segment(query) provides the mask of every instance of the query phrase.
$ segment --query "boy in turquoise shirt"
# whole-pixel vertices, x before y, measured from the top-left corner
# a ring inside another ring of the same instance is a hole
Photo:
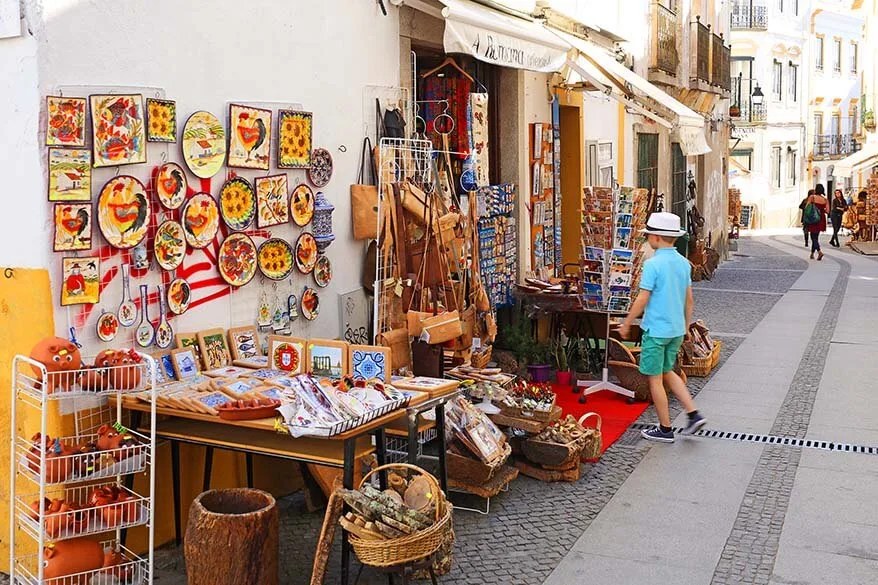
[[[683,235],[680,218],[674,214],[661,212],[650,215],[645,231],[649,245],[655,250],[654,256],[645,262],[640,280],[640,291],[619,331],[623,338],[628,338],[633,320],[643,314],[641,325],[643,333],[639,372],[649,377],[650,392],[660,421],[659,426],[640,432],[643,438],[651,441],[673,443],[675,438],[671,426],[666,387],[672,391],[688,413],[688,423],[681,434],[692,434],[708,422],[699,414],[684,382],[673,370],[681,344],[688,335],[688,326],[691,322],[694,304],[691,286],[691,265],[675,248],[676,239]]]

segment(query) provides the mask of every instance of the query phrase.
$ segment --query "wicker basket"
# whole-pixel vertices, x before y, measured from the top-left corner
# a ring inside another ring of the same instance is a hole
[[[430,483],[435,504],[436,523],[426,529],[400,538],[389,540],[364,540],[353,534],[349,534],[349,541],[355,553],[362,564],[375,567],[387,567],[400,565],[428,557],[438,550],[442,544],[449,537],[448,533],[452,530],[452,506],[446,500],[435,477],[418,467],[409,464],[397,463],[377,467],[364,476],[360,483],[360,489],[376,473],[384,471],[401,470],[418,473],[427,478]]]
[[[601,431],[602,423],[602,419],[600,415],[594,412],[590,412],[583,415],[578,421],[579,425],[584,427],[586,431],[585,435],[580,440],[582,446],[581,459],[583,461],[594,462],[600,459],[602,452],[602,435]],[[591,417],[597,417],[595,428],[585,427],[584,422]]]
[[[711,354],[712,362],[711,362],[713,370],[719,365],[721,354],[722,346],[722,342],[717,339],[714,343],[714,347]]]
[[[491,359],[493,346],[484,346],[480,351],[474,351],[471,355],[470,362],[472,367],[482,369],[487,367]]]
[[[566,468],[579,459],[582,448],[581,439],[575,440],[565,444],[537,440],[534,438],[529,438],[521,444],[522,452],[529,461],[542,466],[548,466],[562,468]]]
[[[458,455],[450,451],[446,453],[446,467],[448,477],[472,485],[481,485],[486,483],[493,477],[496,472],[506,461],[512,452],[512,448],[509,443],[505,443],[502,448],[503,454],[490,464],[486,464],[479,460],[464,456]]]
[[[683,368],[688,376],[697,377],[707,377],[713,369],[713,353],[703,358],[693,358],[693,364],[684,364]]]
[[[530,410],[519,407],[511,407],[502,403],[498,405],[503,415],[508,417],[517,418],[530,419],[538,421],[545,422],[552,420],[552,416],[556,400],[556,396],[552,401],[550,408],[545,411]]]

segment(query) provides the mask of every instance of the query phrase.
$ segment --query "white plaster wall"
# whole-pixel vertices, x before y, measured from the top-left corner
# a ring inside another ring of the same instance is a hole
[[[36,35],[39,46],[39,86],[18,100],[30,104],[62,85],[117,86],[149,86],[163,89],[168,97],[177,101],[179,128],[194,110],[209,110],[226,122],[229,102],[299,103],[314,114],[314,143],[331,151],[335,165],[333,179],[323,191],[336,208],[333,219],[337,238],[327,251],[335,272],[330,288],[320,290],[321,312],[317,320],[309,323],[300,317],[294,324],[293,333],[310,337],[335,337],[339,335],[337,293],[359,288],[363,245],[351,239],[349,185],[355,180],[364,124],[364,87],[371,85],[399,85],[399,44],[397,10],[384,17],[375,3],[338,0],[307,2],[208,0],[134,0],[128,2],[57,0],[48,5]],[[265,290],[271,299],[275,292],[268,282],[260,286],[258,277],[239,292],[204,305],[174,320],[175,331],[195,331],[212,326],[226,326],[253,323],[260,291]],[[40,202],[31,206],[36,225],[49,224],[49,207],[33,180],[46,172],[33,167],[22,174],[31,188],[28,199]],[[314,287],[312,276],[294,275],[293,284],[281,283],[278,293],[284,300],[291,291],[299,295],[304,285]],[[146,180],[158,160],[150,160],[147,164],[122,167],[122,172]],[[22,255],[47,256],[46,247],[51,245],[49,234],[33,240],[38,251],[18,252]],[[117,283],[106,291],[105,309],[118,304],[121,286]],[[305,177],[300,171],[288,171],[291,188]],[[300,229],[276,228],[282,237],[294,239]],[[211,192],[217,195],[225,170],[212,179]],[[52,255],[53,277],[59,269],[61,255]],[[170,149],[170,159],[180,162],[178,144]],[[95,197],[107,177],[95,180]],[[66,331],[63,315],[59,315],[57,329]],[[251,181],[258,173],[238,170]]]

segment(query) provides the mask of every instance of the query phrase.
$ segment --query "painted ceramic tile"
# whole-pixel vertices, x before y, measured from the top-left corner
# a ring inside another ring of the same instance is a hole
[[[100,257],[64,257],[62,261],[61,305],[66,306],[80,304],[97,304],[100,300]]]
[[[384,381],[389,381],[389,348],[361,346],[354,346],[350,348],[351,366],[351,371],[352,375],[355,380],[367,380],[375,378]]]
[[[306,340],[288,337],[269,336],[268,340],[269,348],[268,354],[270,359],[269,368],[280,370],[292,375],[305,372],[305,362]]]
[[[308,345],[309,370],[314,376],[338,379],[347,374],[347,358],[348,344],[329,340],[311,340]]]
[[[187,166],[193,174],[200,178],[210,178],[218,172],[225,162],[226,149],[225,130],[221,122],[211,113],[204,111],[199,111],[191,114],[184,127],[182,137],[182,144],[183,156]]]
[[[249,168],[269,170],[270,158],[271,132],[272,127],[271,123],[272,111],[254,108],[236,104],[230,104],[230,121],[228,163],[228,167]]]
[[[79,147],[85,146],[86,104],[86,98],[47,96],[47,119],[46,146],[56,146]]]
[[[189,348],[175,350],[171,352],[173,359],[177,379],[183,380],[197,376],[199,371],[198,366],[198,360],[193,349]]]
[[[233,360],[238,360],[252,358],[261,355],[261,349],[256,328],[252,326],[246,326],[229,329],[228,333],[230,345],[230,349]]]
[[[92,235],[92,207],[91,203],[54,204],[54,251],[79,251],[91,249]]]
[[[198,333],[198,341],[205,370],[211,370],[226,366],[230,364],[231,360],[227,344],[225,330],[217,328]]]
[[[144,239],[149,226],[150,210],[149,198],[145,187],[137,178],[126,175],[120,175],[109,180],[102,189],[97,206],[98,224],[104,237],[111,246],[120,249],[133,248]]]
[[[147,98],[147,140],[153,142],[162,142],[173,143],[177,141],[176,105],[175,101],[150,98]]]
[[[257,219],[258,227],[262,228],[289,222],[289,198],[287,178],[286,173],[267,177],[257,177],[255,182],[257,197]]]
[[[145,131],[142,95],[94,95],[90,97],[92,118],[94,159],[93,166],[98,167],[140,163],[146,162]]]
[[[49,201],[89,201],[91,197],[91,152],[83,149],[72,149],[48,148],[48,167],[49,171],[48,190]]]
[[[312,136],[312,113],[287,110],[279,110],[277,150],[277,168],[309,168],[311,164]]]

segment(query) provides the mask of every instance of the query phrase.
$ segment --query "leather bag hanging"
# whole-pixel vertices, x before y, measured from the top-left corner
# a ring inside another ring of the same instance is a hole
[[[372,145],[370,140],[367,136],[363,142],[357,179],[357,183],[350,185],[351,213],[354,239],[359,240],[376,239],[378,230],[378,187],[374,184],[376,176]],[[368,159],[372,183],[366,183],[366,159]]]

